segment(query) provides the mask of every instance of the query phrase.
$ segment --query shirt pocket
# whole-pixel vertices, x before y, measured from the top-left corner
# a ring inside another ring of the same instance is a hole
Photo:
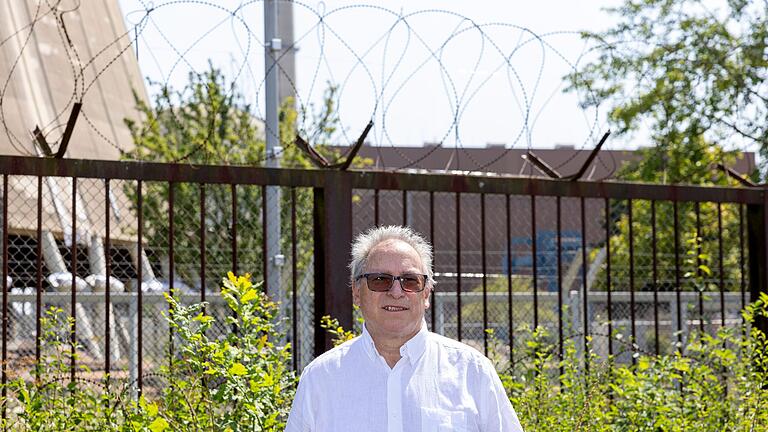
[[[466,413],[462,411],[454,411],[441,409],[425,408],[421,408],[421,432],[447,432],[451,431],[464,432],[469,432]]]

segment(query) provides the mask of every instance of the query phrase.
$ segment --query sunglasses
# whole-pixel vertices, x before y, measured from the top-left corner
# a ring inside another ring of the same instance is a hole
[[[399,276],[395,276],[385,273],[367,273],[359,276],[355,279],[358,281],[365,277],[368,289],[375,292],[385,292],[391,289],[395,280],[399,280],[402,290],[406,292],[420,292],[424,290],[428,275],[412,274],[407,274]]]

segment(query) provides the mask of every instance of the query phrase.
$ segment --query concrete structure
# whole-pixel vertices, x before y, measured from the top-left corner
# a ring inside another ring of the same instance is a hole
[[[54,2],[12,0],[0,2],[0,79],[2,83],[0,102],[0,154],[42,156],[42,150],[35,142],[32,131],[39,126],[53,152],[57,151],[74,102],[83,104],[65,155],[70,158],[101,159],[118,159],[121,151],[132,149],[132,140],[123,119],[138,118],[134,94],[146,101],[147,95],[131,44],[132,33],[126,29],[117,1],[82,2],[69,0]],[[68,243],[71,236],[71,182],[48,178],[43,184],[43,227]],[[89,244],[91,235],[102,236],[104,209],[91,206],[84,194],[87,183],[82,182],[77,200],[79,219],[77,236],[81,244]],[[36,199],[37,186],[32,178],[11,178],[9,186],[9,215],[23,215],[25,204]],[[10,216],[9,223],[11,232],[29,232],[35,229],[36,221],[30,218],[17,218]],[[121,188],[113,188],[116,200],[124,199]],[[116,239],[123,236],[117,228],[113,233]]]
[[[132,33],[126,29],[117,1],[80,2],[76,1],[49,2],[12,0],[0,2],[0,76],[3,84],[0,118],[5,139],[0,140],[0,153],[36,155],[31,132],[38,124],[51,144],[58,142],[62,134],[73,103],[82,100],[83,107],[66,154],[70,158],[117,159],[120,149],[126,150],[132,147],[130,136],[123,122],[126,117],[136,118],[134,91],[143,99],[147,98],[138,64],[131,48]]]

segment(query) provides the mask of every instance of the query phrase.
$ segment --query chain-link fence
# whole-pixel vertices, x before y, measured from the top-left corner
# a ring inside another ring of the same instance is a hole
[[[655,201],[625,185],[602,197],[593,191],[608,188],[608,184],[579,184],[580,189],[565,189],[553,181],[544,195],[522,187],[532,180],[355,173],[341,173],[353,181],[336,183],[322,172],[294,170],[281,177],[257,168],[198,167],[107,162],[80,167],[72,161],[58,167],[81,175],[53,176],[40,159],[16,158],[3,165],[3,244],[7,246],[7,323],[4,354],[6,376],[28,376],[41,355],[40,320],[49,306],[59,307],[74,318],[73,342],[79,348],[73,367],[99,377],[107,374],[139,384],[158,370],[171,351],[165,294],[174,289],[184,303],[208,301],[206,312],[217,319],[213,335],[230,331],[224,320],[228,312],[217,292],[226,272],[250,273],[281,306],[282,333],[292,346],[294,367],[301,370],[323,347],[315,345],[324,330],[318,326],[319,316],[332,310],[343,315],[348,307],[331,309],[328,304],[349,299],[349,284],[328,284],[330,271],[336,281],[346,280],[344,265],[326,269],[329,253],[338,264],[348,257],[348,244],[340,244],[333,230],[350,230],[353,235],[375,225],[407,224],[434,243],[436,288],[426,318],[432,330],[513,360],[523,352],[526,335],[536,326],[546,328],[550,342],[562,346],[572,340],[580,350],[591,339],[591,349],[601,355],[617,355],[618,361],[631,362],[635,352],[668,353],[684,345],[694,331],[714,332],[721,327],[741,324],[739,313],[756,287],[748,268],[761,265],[750,254],[762,245],[750,237],[760,236],[762,191],[696,188],[690,194],[671,199],[668,187],[654,186]],[[318,189],[352,187],[347,213],[341,200],[317,212]],[[331,213],[351,214],[351,227],[341,226]],[[316,273],[317,248],[324,248],[322,273]],[[322,216],[328,231],[317,237],[316,226]],[[319,304],[314,297],[318,281],[325,281]],[[371,187],[379,177],[390,189]],[[267,215],[268,206],[279,210],[279,218]],[[497,192],[475,192],[491,185]],[[276,268],[276,280],[264,276]],[[279,193],[265,194],[271,184]]]
[[[3,200],[6,216],[8,303],[6,350],[6,378],[32,375],[35,363],[46,355],[44,331],[40,321],[53,306],[73,318],[71,342],[78,348],[72,364],[77,371],[97,379],[109,373],[112,378],[144,387],[155,385],[152,378],[172,353],[165,295],[173,290],[184,304],[207,301],[206,312],[217,319],[211,330],[213,337],[231,331],[224,318],[230,313],[218,290],[227,272],[250,273],[255,283],[264,281],[267,242],[271,242],[278,286],[263,286],[281,305],[282,332],[295,349],[294,366],[301,369],[314,355],[312,192],[307,188],[280,187],[278,230],[269,231],[265,239],[264,186],[232,183],[221,184],[61,177],[5,176]]]
[[[407,223],[434,243],[434,267],[437,284],[427,320],[434,331],[473,345],[482,351],[495,350],[513,360],[525,347],[521,345],[534,327],[545,327],[550,341],[561,346],[571,341],[582,351],[589,339],[591,349],[602,356],[616,355],[618,361],[630,362],[635,352],[666,353],[684,345],[694,331],[715,332],[722,326],[741,326],[740,311],[749,300],[748,249],[746,245],[746,205],[728,202],[680,201],[520,195],[384,190],[355,190],[355,233],[372,226]]]

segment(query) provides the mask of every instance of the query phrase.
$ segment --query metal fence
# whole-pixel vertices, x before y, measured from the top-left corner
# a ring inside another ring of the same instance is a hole
[[[740,311],[754,293],[765,287],[765,235],[764,190],[556,181],[455,177],[440,185],[424,181],[418,176],[392,176],[368,181],[369,189],[356,189],[356,211],[366,216],[355,216],[355,233],[371,225],[405,223],[425,232],[435,245],[436,292],[429,320],[433,329],[489,352],[492,337],[484,329],[492,328],[512,361],[523,343],[521,327],[549,327],[552,342],[562,349],[567,339],[576,339],[582,351],[590,338],[597,353],[617,355],[618,361],[632,362],[633,352],[664,353],[685,345],[693,330],[715,332],[720,326],[741,324]]]
[[[691,187],[480,176],[247,168],[102,161],[62,160],[0,156],[2,180],[2,248],[4,281],[2,342],[3,378],[29,373],[40,356],[40,319],[47,305],[58,305],[75,317],[72,341],[81,351],[71,365],[73,374],[83,364],[96,374],[108,373],[143,384],[143,376],[157,370],[167,352],[168,328],[161,314],[167,309],[161,295],[172,287],[182,292],[185,301],[209,301],[211,314],[225,314],[217,289],[225,272],[251,273],[261,281],[270,262],[279,269],[280,287],[265,284],[264,290],[282,301],[286,339],[295,347],[294,366],[299,369],[331,344],[329,335],[318,325],[321,315],[335,316],[346,329],[356,327],[346,266],[353,235],[375,225],[408,224],[434,243],[436,287],[426,321],[433,330],[488,351],[492,349],[514,361],[527,327],[545,326],[560,349],[572,338],[582,350],[590,336],[599,355],[617,355],[619,361],[633,361],[625,346],[653,353],[669,352],[684,343],[693,330],[714,331],[721,326],[741,324],[739,309],[766,287],[766,190],[758,188]],[[280,187],[281,237],[268,239],[265,194],[267,186]],[[269,242],[279,245],[280,256],[267,256]]]

